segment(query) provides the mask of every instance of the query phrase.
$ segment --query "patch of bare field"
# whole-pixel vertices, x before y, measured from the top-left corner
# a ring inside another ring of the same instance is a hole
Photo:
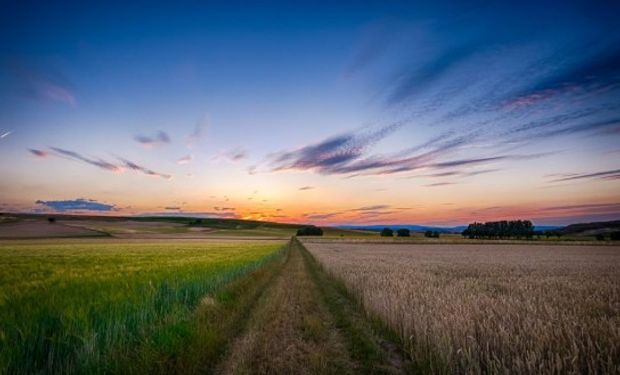
[[[63,237],[100,236],[105,234],[86,228],[69,226],[59,223],[49,223],[46,221],[23,220],[23,221],[4,223],[0,225],[0,239],[25,238],[40,238]]]
[[[358,298],[368,312],[381,318],[400,335],[414,361],[425,371],[451,373],[620,373],[620,246],[531,246],[519,244],[505,245],[435,245],[315,242],[304,241],[305,246],[331,274],[341,279]]]

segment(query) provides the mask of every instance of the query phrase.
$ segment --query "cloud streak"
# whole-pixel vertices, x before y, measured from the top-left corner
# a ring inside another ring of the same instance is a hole
[[[37,200],[35,203],[46,207],[58,212],[73,211],[87,211],[108,212],[116,210],[115,205],[103,203],[90,199],[78,198],[80,199],[68,200],[57,200],[49,201]]]
[[[163,131],[158,131],[155,135],[151,136],[142,135],[138,135],[134,136],[134,140],[144,146],[150,148],[156,147],[171,143],[171,139],[167,133]]]
[[[98,158],[91,158],[74,151],[56,147],[49,147],[49,150],[55,155],[59,157],[81,162],[98,168],[107,171],[120,173],[125,171],[127,169],[142,173],[144,175],[163,178],[168,180],[172,178],[173,175],[157,172],[124,158],[119,158],[120,164],[115,163]],[[33,149],[29,149],[29,152],[40,158],[47,158],[51,153],[45,150]]]

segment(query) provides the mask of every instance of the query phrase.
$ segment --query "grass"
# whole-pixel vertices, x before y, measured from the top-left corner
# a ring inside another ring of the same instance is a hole
[[[0,371],[8,373],[90,373],[94,371],[123,372],[123,366],[139,362],[153,352],[171,352],[185,337],[191,337],[192,327],[190,322],[205,295],[214,295],[219,304],[225,304],[233,295],[217,294],[232,282],[258,269],[278,255],[283,242],[215,242],[79,240],[5,241],[0,244]]]
[[[379,244],[373,243],[304,242],[305,246],[331,275],[343,281],[352,294],[359,299],[369,314],[381,319],[399,335],[402,347],[418,371],[425,373],[620,373],[620,273],[620,251],[613,246],[444,245]]]

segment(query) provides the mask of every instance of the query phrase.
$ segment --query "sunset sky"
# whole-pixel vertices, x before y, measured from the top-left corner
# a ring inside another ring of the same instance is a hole
[[[17,1],[3,4],[0,20],[0,212],[55,212],[117,215],[178,214],[324,224],[408,224],[453,225],[483,220],[523,218],[542,225],[620,219],[620,2],[600,1],[517,2],[461,1],[346,3],[195,1],[162,6],[149,2],[128,4]]]

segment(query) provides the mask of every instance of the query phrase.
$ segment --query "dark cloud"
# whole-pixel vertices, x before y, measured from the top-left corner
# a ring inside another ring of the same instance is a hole
[[[55,211],[61,212],[68,211],[96,211],[107,212],[115,210],[115,205],[107,204],[95,201],[97,200],[79,198],[81,199],[70,200],[66,200],[46,201],[38,200],[34,203],[48,207]]]
[[[137,164],[126,159],[119,159],[123,162],[124,166],[132,170],[136,171],[141,172],[146,175],[151,176],[160,177],[166,179],[171,179],[172,177],[171,175],[157,172]]]
[[[42,158],[46,158],[49,156],[49,152],[43,150],[33,149],[29,149],[29,152],[36,156],[37,157]]]
[[[301,187],[297,190],[303,191],[315,189],[314,188],[313,186],[304,186],[302,187]]]
[[[179,210],[182,208],[180,207],[164,207],[165,210]]]
[[[278,153],[271,162],[273,170],[315,170],[323,174],[351,173],[359,169],[367,169],[372,168],[373,161],[359,160],[370,146],[378,142],[404,125],[405,121],[398,121],[373,131],[359,132],[359,134],[349,133],[330,138],[318,143],[310,145],[294,151]],[[355,164],[363,164],[364,166],[357,167],[350,164],[357,160]]]
[[[122,172],[124,168],[140,172],[146,175],[160,177],[166,179],[171,179],[172,175],[157,172],[137,164],[126,159],[119,158],[123,165],[118,165],[104,160],[87,157],[77,152],[56,147],[50,147],[49,149],[56,155],[73,160],[83,162],[90,165],[95,166],[101,169],[114,172]],[[30,152],[40,157],[46,153],[46,151],[31,149]]]
[[[80,161],[105,170],[117,172],[121,171],[120,167],[114,164],[109,162],[102,159],[92,159],[84,156],[76,152],[60,148],[54,147],[50,147],[50,149],[59,155],[75,160]]]
[[[519,94],[513,101],[518,104],[531,104],[558,95],[569,92],[592,91],[607,88],[617,87],[620,83],[620,49],[610,50],[606,50],[598,54],[590,56],[576,64],[565,69],[561,69],[538,82],[532,87],[526,91]]]
[[[151,136],[142,135],[138,135],[134,136],[134,140],[139,143],[147,147],[154,147],[162,145],[171,143],[171,140],[167,133],[163,131],[158,131],[155,135]]]

